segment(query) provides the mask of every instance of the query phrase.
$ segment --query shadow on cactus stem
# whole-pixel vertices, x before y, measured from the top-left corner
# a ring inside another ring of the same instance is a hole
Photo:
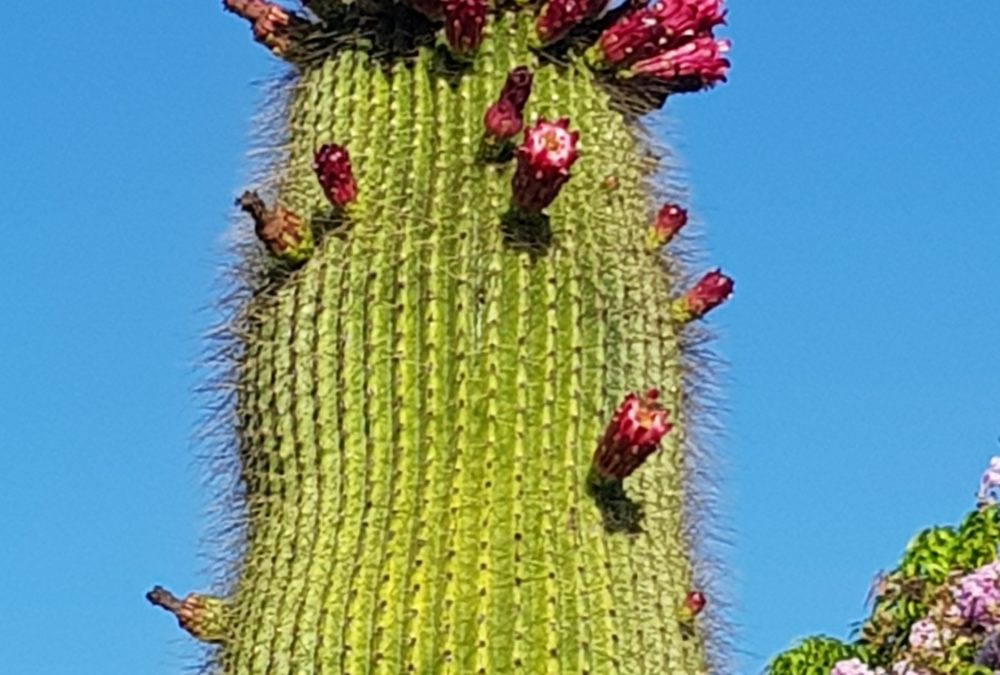
[[[605,530],[610,533],[637,534],[642,532],[641,524],[644,514],[642,505],[630,498],[624,489],[623,481],[615,478],[606,478],[602,476],[592,466],[587,478],[587,490],[601,514]]]
[[[501,220],[501,230],[504,242],[507,246],[515,250],[528,253],[534,261],[546,255],[552,242],[552,232],[548,216],[542,213],[528,214],[513,207],[504,214]]]

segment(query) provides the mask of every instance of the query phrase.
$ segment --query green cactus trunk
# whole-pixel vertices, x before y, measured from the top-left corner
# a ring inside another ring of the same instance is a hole
[[[239,372],[238,427],[245,542],[215,669],[227,674],[606,674],[693,675],[710,671],[701,627],[680,610],[695,575],[690,540],[688,426],[681,327],[669,310],[672,285],[668,262],[646,243],[655,208],[650,180],[657,166],[629,112],[616,109],[603,85],[573,52],[557,64],[530,48],[531,17],[510,13],[496,17],[472,62],[456,65],[429,45],[394,61],[362,46],[342,47],[301,67],[288,107],[286,162],[276,175],[278,201],[312,222],[318,244],[309,261],[250,300]],[[581,156],[546,218],[526,223],[508,213],[513,165],[481,159],[482,119],[511,68],[530,65],[536,77],[526,117],[568,118],[581,135]],[[627,392],[659,388],[674,427],[655,454],[620,488],[596,485],[591,476],[592,455],[612,414]],[[332,140],[349,148],[359,189],[357,202],[334,218],[312,170],[313,151]]]

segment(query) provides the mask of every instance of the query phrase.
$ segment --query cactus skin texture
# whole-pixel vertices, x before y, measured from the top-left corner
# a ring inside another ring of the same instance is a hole
[[[305,262],[274,259],[240,313],[236,406],[242,548],[229,589],[226,635],[210,660],[209,671],[227,674],[610,674],[689,675],[725,671],[723,643],[706,647],[718,618],[712,594],[703,616],[684,607],[693,589],[705,588],[707,564],[698,559],[697,467],[691,456],[690,336],[700,331],[675,320],[669,305],[679,295],[677,262],[648,246],[648,231],[658,209],[652,184],[659,164],[636,125],[643,104],[593,73],[578,49],[548,55],[535,44],[535,8],[492,10],[479,48],[454,60],[440,40],[417,44],[400,55],[341,37],[299,61],[287,104],[286,152],[270,187],[276,202],[312,224],[316,248]],[[539,214],[526,214],[510,207],[514,161],[482,157],[483,116],[517,66],[530,67],[534,80],[524,119],[566,119],[580,138],[578,159],[554,201]],[[592,458],[612,415],[627,394],[656,387],[673,426],[656,450],[628,480],[593,483]],[[333,142],[348,150],[358,194],[346,210],[331,207],[314,172],[316,150]],[[317,2],[309,7],[335,27],[360,11]],[[392,11],[423,27],[428,20],[397,5]]]

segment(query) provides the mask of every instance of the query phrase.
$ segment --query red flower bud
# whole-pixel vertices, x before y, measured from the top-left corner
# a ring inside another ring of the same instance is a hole
[[[721,7],[721,0],[660,0],[650,6],[639,9],[626,15],[602,34],[595,49],[590,54],[591,60],[603,65],[621,67],[642,59],[649,58],[678,47],[697,36],[710,35],[713,28],[724,22],[725,13]]]
[[[691,616],[697,616],[704,608],[706,604],[706,597],[702,592],[695,590],[691,590],[686,595],[684,602],[684,607]]]
[[[525,132],[524,141],[517,151],[517,168],[512,182],[514,204],[522,211],[529,213],[538,213],[553,201],[569,177],[569,169],[578,157],[576,146],[580,133],[568,131],[569,119],[563,118],[554,123],[542,119]]]
[[[614,414],[596,451],[593,460],[593,467],[601,477],[621,480],[633,473],[659,446],[661,440],[673,426],[667,420],[667,412],[658,404],[659,391],[651,388],[642,398],[633,393],[628,394]]]
[[[443,9],[446,39],[453,52],[461,56],[469,55],[477,49],[481,42],[486,18],[489,7],[486,0],[443,0]]]
[[[661,207],[653,224],[650,229],[649,244],[651,249],[657,249],[669,243],[673,238],[687,223],[687,211],[675,203],[666,203]]]
[[[314,158],[314,169],[318,179],[328,199],[337,207],[343,208],[356,199],[357,195],[357,186],[353,173],[348,152],[344,147],[334,144],[326,144],[316,151]]]
[[[528,68],[521,66],[510,72],[497,101],[489,107],[484,117],[484,122],[488,136],[498,140],[507,140],[518,134],[523,129],[523,110],[531,91],[533,77],[531,72]]]
[[[673,306],[675,317],[684,322],[699,318],[727,300],[733,292],[734,280],[723,274],[720,269],[716,269],[705,274],[685,295],[675,302]]]
[[[730,62],[722,55],[729,51],[731,45],[728,40],[715,40],[708,36],[696,38],[677,48],[637,62],[627,71],[627,75],[642,75],[673,83],[677,91],[695,91],[711,87],[720,82],[725,82]]]
[[[609,0],[549,0],[543,7],[536,23],[536,30],[538,37],[543,44],[552,43],[562,38],[575,26],[589,19],[598,17],[607,5]]]

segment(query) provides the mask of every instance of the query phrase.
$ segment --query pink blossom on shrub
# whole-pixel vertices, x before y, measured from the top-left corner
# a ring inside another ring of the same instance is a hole
[[[857,658],[853,658],[848,660],[843,660],[836,663],[830,673],[830,675],[884,675],[885,671],[880,668],[872,669]]]
[[[952,595],[961,618],[967,623],[977,627],[994,628],[1000,625],[1000,561],[995,561],[977,569],[961,578],[952,589]]]
[[[980,506],[997,503],[997,489],[1000,488],[1000,456],[994,456],[991,459],[988,467],[981,476],[980,485],[977,495],[977,502]]]

